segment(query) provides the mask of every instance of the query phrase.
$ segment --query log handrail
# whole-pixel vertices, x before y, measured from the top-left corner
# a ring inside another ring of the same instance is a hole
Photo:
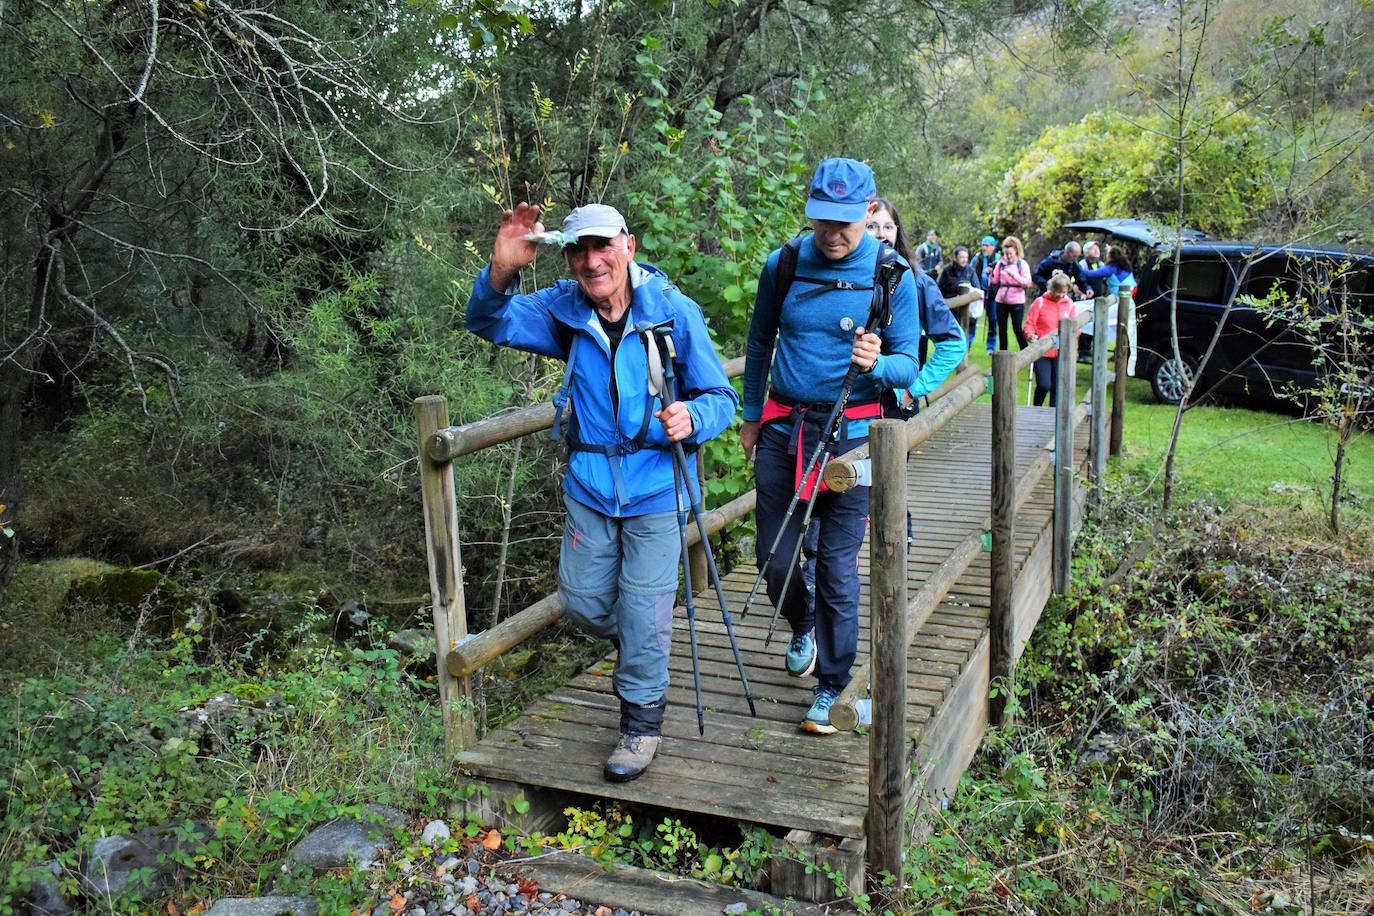
[[[934,406],[910,419],[905,423],[906,444],[908,452],[926,440],[985,391],[984,372],[980,367],[972,366],[932,394],[932,400],[939,397]],[[863,444],[828,462],[824,476],[827,487],[834,492],[845,492],[857,485],[861,475],[860,462],[866,461],[869,453],[869,445]]]
[[[432,461],[442,463],[502,443],[551,428],[555,412],[551,403],[542,403],[514,411],[481,419],[469,424],[446,427],[429,436],[425,444],[426,453]],[[743,374],[745,360],[743,356],[721,362],[727,377],[733,379]]]

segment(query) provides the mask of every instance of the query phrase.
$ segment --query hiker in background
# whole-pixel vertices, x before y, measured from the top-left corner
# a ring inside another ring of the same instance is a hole
[[[997,348],[998,332],[996,313],[996,300],[997,287],[991,283],[991,275],[994,268],[1000,260],[1000,252],[995,238],[990,235],[983,237],[980,244],[981,251],[970,260],[979,279],[980,288],[984,291],[984,303],[986,326],[986,351],[990,353]],[[977,323],[975,319],[970,326],[970,347],[976,332]]]
[[[925,241],[916,248],[915,255],[922,270],[932,275],[937,275],[944,261],[943,251],[939,243],[939,233],[932,227],[928,232]]]
[[[1037,266],[1031,277],[1043,293],[1048,291],[1050,279],[1055,272],[1062,272],[1069,278],[1072,294],[1076,297],[1082,297],[1081,285],[1077,282],[1078,272],[1078,262],[1083,250],[1077,241],[1070,241],[1061,248],[1051,251]]]
[[[1007,349],[1011,334],[1015,334],[1020,348],[1024,349],[1027,343],[1022,326],[1028,289],[1033,285],[1030,268],[1023,256],[1023,245],[1015,235],[1008,235],[1002,243],[1003,258],[993,270],[991,282],[998,287],[996,295],[996,306],[1001,349]]]
[[[954,295],[946,293],[944,277],[950,274],[948,266],[937,284],[931,276],[918,268],[914,268],[921,333],[918,356],[920,368],[917,378],[909,387],[896,393],[904,417],[919,412],[919,400],[939,387],[960,364],[967,352],[965,337],[957,320],[944,301]],[[878,206],[866,224],[866,231],[894,248],[908,264],[915,264],[898,210],[888,198],[878,197],[873,202]],[[962,247],[955,252],[962,250],[967,258],[967,249]]]
[[[1085,275],[1087,271],[1099,269],[1102,265],[1100,246],[1096,241],[1089,241],[1083,244],[1083,258],[1078,261],[1078,272],[1079,284],[1085,298],[1092,298],[1096,296],[1099,289],[1105,290],[1105,285],[1099,282],[1095,283]]]
[[[1055,271],[1047,281],[1047,291],[1033,302],[1026,313],[1023,330],[1030,342],[1057,334],[1060,320],[1066,317],[1073,318],[1076,313],[1074,302],[1070,295],[1071,279],[1061,271]],[[1032,367],[1035,383],[1034,406],[1042,406],[1047,398],[1050,406],[1055,406],[1057,398],[1056,389],[1058,348],[1050,348],[1045,355],[1037,358]]]

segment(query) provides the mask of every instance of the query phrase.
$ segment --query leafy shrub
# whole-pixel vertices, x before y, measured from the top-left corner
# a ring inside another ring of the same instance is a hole
[[[1004,231],[1053,235],[1064,222],[1093,217],[1136,217],[1172,223],[1176,209],[1176,151],[1168,139],[1173,129],[1160,113],[1127,116],[1124,112],[1101,110],[1088,114],[1075,124],[1050,126],[1023,150],[1004,178],[991,217]],[[1239,236],[1271,200],[1274,194],[1268,145],[1256,121],[1242,112],[1223,113],[1221,102],[1207,106],[1198,118],[1197,136],[1189,135],[1185,168],[1185,221],[1191,226],[1221,237]]]

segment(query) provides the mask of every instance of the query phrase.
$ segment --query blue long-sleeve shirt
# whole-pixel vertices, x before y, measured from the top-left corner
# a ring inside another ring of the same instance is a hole
[[[922,364],[916,379],[906,390],[914,398],[919,398],[937,389],[961,363],[968,350],[968,341],[960,325],[947,305],[940,289],[930,275],[923,272],[916,279],[919,313],[923,334],[933,345],[933,350]]]
[[[810,235],[802,240],[794,277],[779,311],[774,301],[779,250],[772,252],[761,272],[747,343],[744,381],[743,420],[759,421],[770,383],[783,396],[796,402],[833,403],[838,397],[851,360],[855,329],[866,323],[871,303],[875,265],[880,243],[866,233],[858,247],[846,257],[832,261],[818,252]],[[859,377],[851,394],[852,401],[876,400],[884,388],[905,388],[915,381],[919,368],[917,355],[921,329],[915,282],[910,271],[904,273],[892,298],[892,322],[887,328],[871,329],[883,339],[882,351],[872,371]],[[828,290],[815,295],[819,285],[808,280],[843,281],[857,288]],[[851,421],[850,436],[866,435],[867,421]]]

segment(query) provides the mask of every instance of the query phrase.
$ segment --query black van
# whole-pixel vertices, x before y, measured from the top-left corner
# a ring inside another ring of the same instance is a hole
[[[1318,346],[1289,319],[1248,306],[1246,299],[1267,300],[1277,289],[1283,301],[1333,313],[1342,301],[1348,302],[1364,335],[1361,350],[1367,360],[1374,345],[1374,256],[1340,248],[1217,241],[1191,229],[1184,232],[1178,273],[1177,319],[1180,360],[1172,360],[1169,308],[1174,275],[1172,238],[1164,241],[1145,221],[1130,219],[1094,219],[1065,224],[1065,230],[1096,235],[1127,250],[1135,267],[1138,356],[1134,376],[1149,379],[1155,396],[1164,403],[1178,404],[1226,314],[1222,332],[1193,397],[1224,392],[1267,399],[1310,388],[1325,370]],[[1361,372],[1365,388],[1374,386],[1374,364]],[[1234,303],[1228,316],[1225,308],[1234,295]]]

